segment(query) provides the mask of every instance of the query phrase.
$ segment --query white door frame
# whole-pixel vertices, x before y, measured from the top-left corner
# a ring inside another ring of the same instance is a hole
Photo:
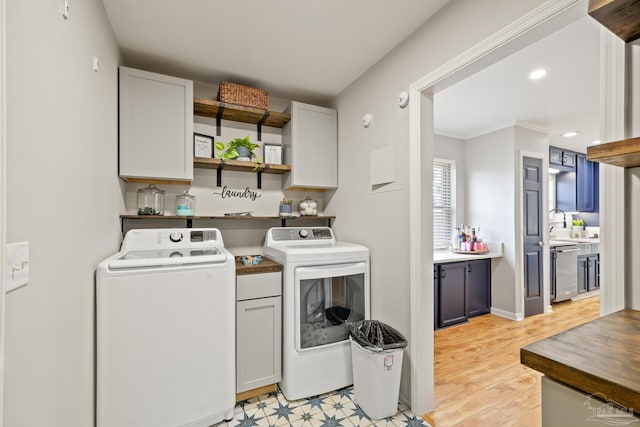
[[[413,412],[423,414],[434,410],[433,349],[433,294],[432,279],[433,261],[431,244],[432,238],[432,203],[431,188],[433,133],[433,93],[455,83],[554,31],[582,17],[586,8],[586,0],[549,0],[495,34],[410,85],[409,146],[410,250],[410,297],[411,323],[409,356],[411,361],[411,404]],[[610,213],[623,211],[624,198],[609,197],[603,218],[607,218]],[[602,174],[601,195],[608,192],[615,183],[611,182],[608,174]],[[614,288],[623,287],[623,280],[608,282],[611,271],[607,271],[605,289],[609,284]],[[618,61],[610,66],[617,76],[625,64]],[[615,93],[609,101],[615,106],[620,103]],[[611,250],[605,239],[601,247],[603,251]],[[616,230],[608,239],[620,238]],[[617,119],[620,110],[615,109],[612,115]],[[624,263],[624,256],[617,260],[616,268],[620,262]],[[602,298],[607,300],[609,293],[603,292]],[[611,127],[617,130],[617,123]]]
[[[5,331],[5,279],[4,262],[6,243],[6,159],[7,152],[6,145],[6,0],[0,0],[0,427],[2,427],[4,418],[4,403]]]

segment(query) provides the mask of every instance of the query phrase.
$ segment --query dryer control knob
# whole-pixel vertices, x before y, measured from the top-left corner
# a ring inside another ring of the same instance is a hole
[[[179,242],[183,239],[183,235],[181,232],[175,231],[170,233],[169,237],[172,242]]]
[[[303,229],[299,231],[299,236],[302,238],[307,238],[308,236],[308,230],[304,229]]]

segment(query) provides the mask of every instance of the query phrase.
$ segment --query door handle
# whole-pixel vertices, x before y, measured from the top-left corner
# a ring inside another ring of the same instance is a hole
[[[472,271],[472,266],[469,264],[467,267],[467,271],[470,272]]]
[[[539,241],[538,244],[539,247],[543,247],[544,246],[544,242],[543,241]]]
[[[445,278],[446,276],[446,270],[442,269],[441,272],[441,278]]]

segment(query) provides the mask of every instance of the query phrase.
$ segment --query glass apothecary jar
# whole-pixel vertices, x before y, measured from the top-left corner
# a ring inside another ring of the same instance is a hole
[[[299,210],[301,216],[314,216],[318,214],[318,204],[316,200],[314,200],[307,196],[306,198],[299,203]]]
[[[195,208],[196,206],[195,197],[187,192],[189,191],[185,191],[181,194],[176,196],[176,216],[195,216]]]
[[[153,184],[148,185],[150,186],[138,190],[137,195],[137,199],[138,215],[155,215],[159,216],[164,215],[165,205],[165,191],[158,188]]]

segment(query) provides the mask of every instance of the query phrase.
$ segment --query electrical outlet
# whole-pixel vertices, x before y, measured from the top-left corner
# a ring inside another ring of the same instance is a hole
[[[29,268],[29,242],[17,242],[17,243],[6,244],[5,269],[5,276],[6,282],[5,292],[8,292],[28,284],[30,279],[29,276],[30,271]]]

